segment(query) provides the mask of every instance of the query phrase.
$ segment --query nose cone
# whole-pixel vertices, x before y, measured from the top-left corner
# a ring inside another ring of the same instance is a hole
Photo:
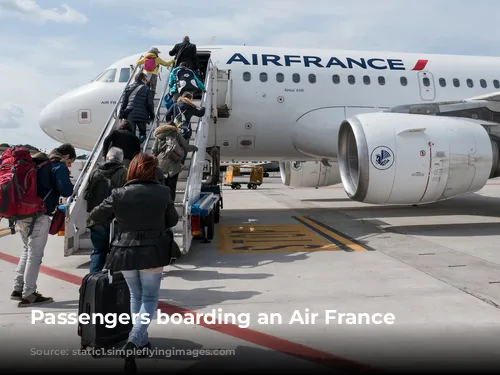
[[[63,108],[64,98],[58,98],[47,105],[41,112],[39,116],[39,125],[42,130],[51,138],[64,143],[65,142],[63,130],[62,116],[63,112]]]

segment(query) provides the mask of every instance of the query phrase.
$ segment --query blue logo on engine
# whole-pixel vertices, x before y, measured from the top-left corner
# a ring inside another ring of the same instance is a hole
[[[391,149],[385,146],[378,146],[372,151],[371,158],[372,165],[377,169],[382,170],[387,170],[393,165],[394,161],[394,154]]]

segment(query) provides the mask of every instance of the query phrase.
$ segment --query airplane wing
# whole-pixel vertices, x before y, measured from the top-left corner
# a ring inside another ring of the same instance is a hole
[[[500,126],[500,91],[490,93],[455,101],[424,103],[397,106],[384,111],[387,112],[417,114],[429,115],[446,116],[461,118],[466,118],[471,121],[476,122],[484,126]]]

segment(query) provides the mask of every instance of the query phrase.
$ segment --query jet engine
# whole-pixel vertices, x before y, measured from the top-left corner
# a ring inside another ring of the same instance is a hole
[[[337,163],[326,165],[320,161],[308,161],[304,162],[298,161],[285,161],[279,163],[282,181],[284,185],[294,187],[320,187],[334,185],[340,183],[341,181],[340,175]]]
[[[488,179],[498,175],[498,144],[491,140],[486,130],[480,124],[464,119],[445,117],[391,113],[370,113],[357,115],[343,121],[339,129],[338,144],[340,174],[344,189],[350,198],[357,201],[374,204],[398,204],[405,205],[430,203],[455,197],[480,190],[486,183]]]

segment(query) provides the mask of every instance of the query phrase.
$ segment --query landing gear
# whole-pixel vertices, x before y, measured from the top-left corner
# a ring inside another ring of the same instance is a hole
[[[249,183],[247,186],[248,189],[257,189],[257,186],[259,186],[255,183]]]

